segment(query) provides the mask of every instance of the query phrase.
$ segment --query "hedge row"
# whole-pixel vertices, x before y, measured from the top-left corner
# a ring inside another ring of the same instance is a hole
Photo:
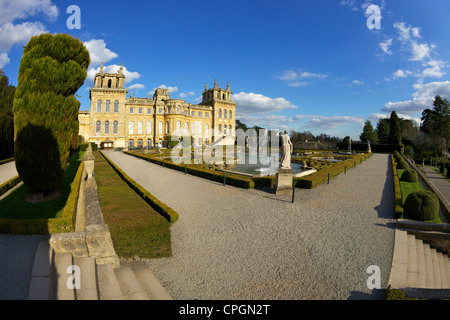
[[[331,179],[346,171],[365,160],[369,158],[373,154],[369,153],[371,154],[355,155],[354,154],[353,158],[345,161],[333,163],[332,165],[326,167],[310,175],[298,178],[294,178],[294,185],[299,188],[311,189],[320,185],[328,181],[328,177]]]
[[[0,165],[1,165],[14,161],[14,158],[10,158],[8,159],[0,160]]]
[[[73,232],[74,230],[79,192],[84,166],[84,161],[79,166],[75,177],[71,185],[71,190],[61,217],[52,219],[40,218],[42,219],[0,219],[0,233],[11,234],[33,235],[36,234],[47,234],[60,233]]]
[[[207,179],[218,182],[224,182],[224,179],[227,185],[229,185],[246,189],[251,189],[255,188],[255,181],[251,178],[228,173],[218,172],[201,169],[194,165],[178,165],[171,161],[154,158],[146,155],[142,155],[129,152],[125,152],[126,154],[163,166],[172,169],[188,173],[188,174],[201,177]],[[267,185],[271,183],[270,179],[258,179],[258,186],[263,185]]]
[[[400,179],[399,179],[394,155],[391,154],[392,167],[393,171],[394,194],[394,218],[397,219],[401,219],[403,215],[404,212],[403,205],[402,195],[400,183]]]
[[[15,177],[1,185],[0,186],[0,196],[1,196],[14,187],[22,181],[20,177],[21,176],[17,176]]]
[[[154,209],[171,223],[176,222],[179,218],[178,213],[152,195],[135,181],[131,178],[111,161],[103,152],[99,151],[99,152],[111,166],[126,183]]]

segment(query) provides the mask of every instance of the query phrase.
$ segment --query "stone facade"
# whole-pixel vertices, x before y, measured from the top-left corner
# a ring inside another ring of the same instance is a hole
[[[228,83],[226,89],[219,88],[216,81],[213,88],[209,88],[205,85],[202,102],[196,105],[179,99],[171,99],[168,89],[157,88],[152,97],[140,98],[131,95],[127,98],[128,92],[124,87],[125,77],[122,66],[115,74],[103,73],[103,64],[95,78],[94,88],[90,89],[90,98],[91,102],[90,111],[80,111],[79,117],[80,131],[83,141],[96,143],[100,147],[117,148],[166,146],[170,137],[193,136],[195,145],[208,145],[224,136],[235,138],[235,124],[236,104],[232,100],[232,93]]]

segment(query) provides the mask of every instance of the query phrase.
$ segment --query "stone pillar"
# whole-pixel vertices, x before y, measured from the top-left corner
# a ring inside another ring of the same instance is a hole
[[[293,177],[294,171],[291,169],[279,169],[278,173],[276,175],[276,182],[274,187],[275,191],[275,194],[286,194],[292,192],[293,184]]]

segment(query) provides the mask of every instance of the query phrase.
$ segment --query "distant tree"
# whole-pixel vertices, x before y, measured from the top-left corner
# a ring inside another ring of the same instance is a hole
[[[400,145],[402,142],[402,136],[400,124],[399,119],[395,111],[391,111],[390,122],[389,143],[395,145]]]
[[[345,138],[344,136],[343,143],[347,145],[350,144],[351,140],[350,136],[346,136]]]
[[[399,118],[402,135],[402,140],[406,143],[411,143],[414,137],[417,133],[419,129],[418,129],[413,120],[400,118],[400,120]]]
[[[372,121],[366,120],[364,125],[363,130],[360,136],[360,138],[362,142],[366,142],[370,141],[370,143],[377,143],[378,141],[378,136],[376,130],[375,132],[371,122]]]
[[[15,91],[15,87],[9,83],[9,79],[4,73],[3,69],[0,69],[0,160],[10,158],[14,156],[14,125],[13,104]]]
[[[389,138],[390,126],[389,127],[390,120],[389,118],[385,118],[383,119],[379,119],[376,128],[377,135],[378,137],[379,143],[387,143],[389,142]]]
[[[89,52],[81,41],[65,34],[59,34],[53,35],[48,33],[32,37],[24,50],[19,69],[18,85],[14,99],[15,143],[15,157],[17,170],[24,183],[32,193],[41,196],[58,186],[62,178],[63,172],[67,166],[71,143],[78,134],[79,123],[78,118],[80,103],[74,96],[77,91],[83,84],[87,75],[87,68],[90,62]]]
[[[236,119],[236,129],[241,129],[245,131],[249,130],[248,129],[247,125],[246,125],[240,121],[241,120]]]
[[[435,139],[443,140],[448,149],[450,134],[450,104],[448,100],[437,95],[433,103],[434,109],[426,109],[422,112],[422,116],[421,120],[423,121],[422,125],[420,129],[431,137]]]

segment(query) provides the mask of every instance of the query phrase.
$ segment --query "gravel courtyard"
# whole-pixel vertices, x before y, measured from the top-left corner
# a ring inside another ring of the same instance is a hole
[[[245,190],[210,181],[158,166],[119,152],[108,151],[104,153],[132,178],[154,195],[179,213],[180,219],[171,227],[172,235],[173,257],[147,261],[156,276],[174,299],[227,300],[239,299],[328,300],[359,299],[382,299],[385,291],[368,289],[367,280],[371,274],[367,273],[367,268],[372,265],[379,266],[381,273],[381,287],[385,288],[388,282],[394,245],[392,171],[388,154],[375,154],[368,160],[331,180],[329,185],[325,184],[312,190],[296,189],[295,203],[291,203],[291,195],[276,196],[267,190]]]

